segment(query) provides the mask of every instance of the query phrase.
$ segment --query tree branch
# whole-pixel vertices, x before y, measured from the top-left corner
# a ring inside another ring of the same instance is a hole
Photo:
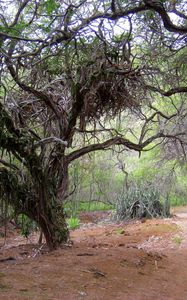
[[[27,38],[24,37],[11,35],[7,33],[1,32],[0,33],[0,38],[3,37],[7,39],[24,41],[29,42],[43,43],[45,42],[41,39],[37,39]]]
[[[180,87],[176,87],[171,89],[167,91],[165,91],[156,87],[148,85],[145,86],[145,87],[150,90],[156,92],[157,92],[164,96],[168,97],[178,93],[180,94],[181,93],[186,93],[187,91],[187,86]]]
[[[110,148],[111,146],[116,145],[120,145],[124,146],[128,149],[133,150],[139,152],[143,150],[143,149],[154,141],[160,138],[180,139],[179,138],[179,136],[182,136],[186,134],[184,132],[173,135],[169,134],[165,134],[162,132],[160,132],[152,136],[143,142],[139,144],[134,143],[127,139],[120,137],[115,137],[108,140],[102,143],[93,144],[82,148],[73,152],[66,156],[67,162],[70,163],[74,160],[79,158],[88,153],[99,150],[105,150]]]
[[[19,36],[19,37],[9,35],[6,33],[0,32],[0,36],[11,39],[13,39],[43,43],[43,47],[42,48],[62,43],[64,41],[70,41],[79,31],[83,29],[96,20],[101,19],[106,19],[115,20],[145,11],[150,10],[150,9],[156,11],[160,16],[163,21],[164,26],[168,31],[183,34],[187,33],[187,27],[176,26],[176,25],[172,23],[169,16],[162,3],[158,0],[144,0],[144,4],[139,5],[141,6],[133,7],[128,9],[124,9],[115,7],[114,11],[113,8],[111,13],[105,12],[95,13],[89,17],[81,20],[81,24],[71,29],[71,31],[68,31],[68,27],[70,24],[64,21],[65,31],[61,30],[44,40],[38,39],[31,39]],[[13,22],[10,27],[12,27],[16,25],[18,21],[20,15],[23,10],[26,6],[30,0],[25,0],[19,9]],[[65,15],[68,14],[69,6],[66,11]],[[80,6],[86,2],[84,0],[79,6]],[[176,11],[178,16],[180,12]],[[183,13],[180,16],[184,18]],[[60,36],[58,35],[60,31]],[[48,42],[45,41],[48,40]]]
[[[10,27],[14,27],[17,23],[22,12],[29,2],[31,0],[27,0],[23,1],[23,2],[20,6],[12,23],[10,26]]]
[[[177,25],[173,24],[162,3],[160,0],[144,0],[144,2],[146,6],[147,9],[150,9],[155,11],[159,14],[162,19],[164,26],[167,30],[171,32],[175,32],[179,34],[183,34],[187,33],[187,27],[175,26]]]
[[[27,85],[19,79],[17,74],[13,66],[9,57],[7,57],[6,60],[7,67],[12,77],[19,87],[23,90],[27,92],[32,94],[38,98],[42,100],[46,103],[46,105],[50,107],[57,117],[59,117],[59,115],[57,109],[57,108],[53,102],[47,94],[41,91],[36,90],[30,86]]]
[[[35,148],[42,145],[53,142],[56,143],[57,143],[67,146],[67,141],[65,141],[59,138],[55,137],[48,137],[46,138],[45,138],[37,142],[34,146],[34,148]]]

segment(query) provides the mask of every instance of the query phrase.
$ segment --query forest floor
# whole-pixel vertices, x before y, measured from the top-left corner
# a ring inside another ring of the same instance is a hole
[[[26,240],[12,229],[8,229],[8,236],[5,243],[4,238],[0,237],[0,299],[23,300],[80,300],[152,300],[187,300],[187,207],[177,209],[172,218],[141,221],[122,222],[117,224],[111,222],[107,213],[81,213],[82,224],[80,228],[71,232],[72,246],[67,246],[50,253],[46,251],[45,246],[37,246],[38,234],[33,234]]]

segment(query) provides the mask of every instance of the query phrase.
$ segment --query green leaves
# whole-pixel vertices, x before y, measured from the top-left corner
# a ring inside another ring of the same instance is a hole
[[[74,229],[75,229],[79,228],[80,224],[80,220],[76,217],[72,217],[68,219],[67,218],[68,227],[73,230]]]
[[[49,14],[53,12],[57,7],[58,9],[58,5],[55,0],[49,0],[45,1],[45,5],[44,3],[47,13]]]

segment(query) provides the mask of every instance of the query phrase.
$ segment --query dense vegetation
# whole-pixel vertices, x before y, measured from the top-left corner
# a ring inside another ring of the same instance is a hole
[[[187,25],[186,6],[185,1],[159,1],[155,0],[133,1],[78,1],[38,0],[10,1],[1,1],[0,28],[0,58],[1,62],[0,113],[0,147],[1,151],[0,168],[0,195],[4,212],[9,205],[17,215],[24,214],[37,223],[44,233],[49,248],[54,249],[67,240],[69,236],[63,207],[68,207],[68,201],[75,202],[76,198],[85,201],[88,196],[92,200],[100,200],[113,204],[118,193],[126,193],[131,185],[142,184],[141,180],[150,181],[166,198],[171,188],[169,182],[176,172],[178,179],[181,173],[179,166],[185,165],[187,116],[186,111],[186,67],[185,60],[187,56],[186,43]],[[150,170],[138,167],[133,161],[136,157],[135,152],[142,157],[142,164],[150,162]],[[154,160],[149,160],[141,153],[153,149]],[[100,150],[110,150],[109,155],[94,154]],[[85,191],[82,186],[86,186],[87,195],[79,195]],[[111,173],[117,166],[120,171]],[[161,167],[155,169],[156,164]]]

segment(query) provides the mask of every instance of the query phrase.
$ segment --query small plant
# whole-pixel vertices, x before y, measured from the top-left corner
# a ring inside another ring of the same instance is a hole
[[[180,245],[182,242],[182,238],[180,236],[176,236],[172,238],[172,240],[175,244]]]
[[[17,223],[21,228],[21,234],[23,237],[28,238],[29,234],[33,231],[37,230],[37,226],[35,222],[33,221],[28,217],[24,214],[20,214],[18,218]]]
[[[69,229],[76,229],[80,227],[80,220],[76,217],[72,217],[68,219],[67,218],[67,222]]]
[[[125,230],[122,228],[118,228],[116,231],[117,234],[121,235],[125,233]]]

